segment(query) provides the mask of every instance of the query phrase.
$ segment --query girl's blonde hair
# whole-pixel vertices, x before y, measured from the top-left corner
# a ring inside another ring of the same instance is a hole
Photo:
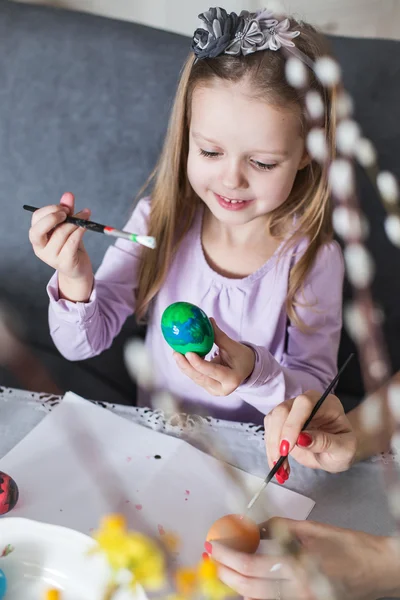
[[[139,320],[143,320],[153,299],[165,280],[171,263],[181,241],[192,225],[195,213],[200,201],[190,186],[186,173],[189,145],[189,131],[192,96],[196,87],[206,85],[217,78],[235,83],[245,78],[250,82],[255,97],[264,100],[274,106],[289,108],[294,105],[300,106],[305,137],[308,127],[305,105],[305,92],[311,89],[318,90],[325,105],[324,126],[330,154],[334,157],[336,123],[334,106],[335,88],[327,89],[322,87],[310,68],[308,89],[296,89],[288,84],[285,75],[286,56],[281,48],[277,51],[259,51],[247,56],[231,56],[223,54],[217,57],[195,61],[195,56],[191,54],[184,65],[177,91],[163,149],[157,165],[141,192],[154,182],[151,194],[151,206],[148,235],[154,236],[157,241],[157,250],[144,249],[139,274],[136,307],[136,315]],[[287,301],[288,316],[295,323],[302,326],[296,314],[296,296],[313,264],[320,246],[332,238],[331,207],[327,176],[327,167],[312,161],[298,172],[291,192],[287,200],[271,213],[270,232],[275,235],[287,227],[288,220],[296,216],[296,230],[289,240],[292,246],[300,239],[306,237],[309,242],[306,251],[293,266],[290,273]],[[291,29],[302,32],[295,40],[296,47],[314,61],[319,57],[328,53],[325,38],[308,24],[290,19]]]

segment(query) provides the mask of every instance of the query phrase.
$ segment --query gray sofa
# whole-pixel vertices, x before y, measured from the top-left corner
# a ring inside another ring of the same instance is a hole
[[[23,323],[26,339],[62,390],[71,389],[92,399],[135,404],[135,387],[123,366],[122,351],[124,340],[139,332],[134,319],[129,319],[112,348],[98,357],[79,363],[68,362],[57,353],[48,334],[46,285],[52,270],[34,257],[27,236],[31,216],[22,210],[22,204],[42,205],[57,202],[63,191],[75,192],[79,207],[90,206],[94,220],[119,227],[126,221],[138,191],[153,167],[161,146],[180,68],[190,48],[189,38],[129,23],[56,9],[15,3],[8,0],[0,0],[0,172],[1,214],[0,259],[0,298],[17,311]],[[382,165],[400,175],[400,42],[338,38],[331,39],[333,48],[343,68],[345,83],[355,100],[357,118],[366,134],[373,139],[378,149]],[[390,245],[383,232],[383,210],[365,176],[360,172],[360,198],[371,223],[370,246],[377,262],[374,294],[386,313],[385,331],[394,370],[400,368],[400,251]],[[356,360],[341,380],[338,390],[348,407],[358,401],[363,392],[358,364]],[[110,241],[104,236],[87,234],[86,244],[96,268]],[[9,371],[1,369],[0,384],[18,386],[19,382]],[[340,352],[341,361],[347,356],[352,344],[344,331]],[[346,285],[345,297],[350,293]]]

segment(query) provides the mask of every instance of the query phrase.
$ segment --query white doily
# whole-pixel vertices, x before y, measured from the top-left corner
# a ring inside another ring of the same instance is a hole
[[[135,423],[172,436],[183,439],[201,450],[206,451],[210,445],[221,458],[234,465],[253,474],[264,476],[266,467],[266,459],[263,427],[250,423],[241,423],[206,417],[184,414],[176,414],[167,418],[162,411],[148,408],[127,406],[89,400],[94,404],[112,412]],[[8,388],[0,388],[0,400],[7,403],[12,401],[22,403],[31,410],[49,413],[62,401],[63,397],[46,393],[38,393]]]

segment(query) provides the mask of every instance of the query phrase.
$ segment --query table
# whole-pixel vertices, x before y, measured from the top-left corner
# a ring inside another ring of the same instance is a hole
[[[356,529],[379,535],[391,535],[394,530],[394,523],[388,509],[384,486],[382,463],[393,460],[397,469],[400,455],[395,452],[377,457],[356,465],[349,471],[339,474],[330,474],[305,468],[292,461],[290,480],[285,484],[288,488],[312,498],[317,503],[310,516],[311,519],[340,527]],[[121,416],[144,426],[194,442],[190,437],[190,431],[199,423],[206,428],[210,439],[217,439],[220,450],[230,463],[248,472],[261,477],[265,476],[268,470],[264,448],[263,431],[261,427],[246,423],[236,423],[208,418],[183,416],[178,420],[173,417],[167,420],[160,411],[153,411],[149,409],[102,403],[97,403]],[[0,387],[0,456],[1,458],[53,409],[63,399],[58,396]]]

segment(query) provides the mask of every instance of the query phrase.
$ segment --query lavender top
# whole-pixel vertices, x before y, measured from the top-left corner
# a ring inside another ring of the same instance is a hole
[[[278,250],[260,269],[245,278],[231,279],[216,273],[206,261],[201,244],[202,210],[199,209],[192,227],[185,237],[171,266],[166,280],[152,304],[146,338],[146,344],[155,364],[156,385],[167,389],[179,396],[191,412],[198,410],[209,415],[232,420],[262,422],[263,416],[282,401],[310,389],[323,390],[337,372],[337,357],[342,321],[342,292],[344,269],[342,254],[338,244],[334,241],[323,246],[307,279],[299,301],[311,303],[311,307],[298,306],[298,315],[311,330],[303,332],[289,321],[285,306],[290,268],[306,248],[305,239],[293,250],[283,252]],[[49,321],[52,338],[62,355],[70,360],[81,360],[97,355],[110,346],[129,315],[134,314],[140,246],[120,238],[107,251],[95,277],[94,288],[88,303],[75,303],[59,298],[57,272],[50,281],[47,290],[50,298]],[[233,393],[225,397],[214,397],[181,373],[172,356],[172,351],[163,338],[160,325],[162,313],[167,306],[175,301],[186,301],[200,306],[232,338],[252,346],[256,355],[255,368],[250,378]],[[125,230],[146,235],[151,200],[143,199],[138,204],[126,226]],[[150,403],[141,391],[140,404]]]

